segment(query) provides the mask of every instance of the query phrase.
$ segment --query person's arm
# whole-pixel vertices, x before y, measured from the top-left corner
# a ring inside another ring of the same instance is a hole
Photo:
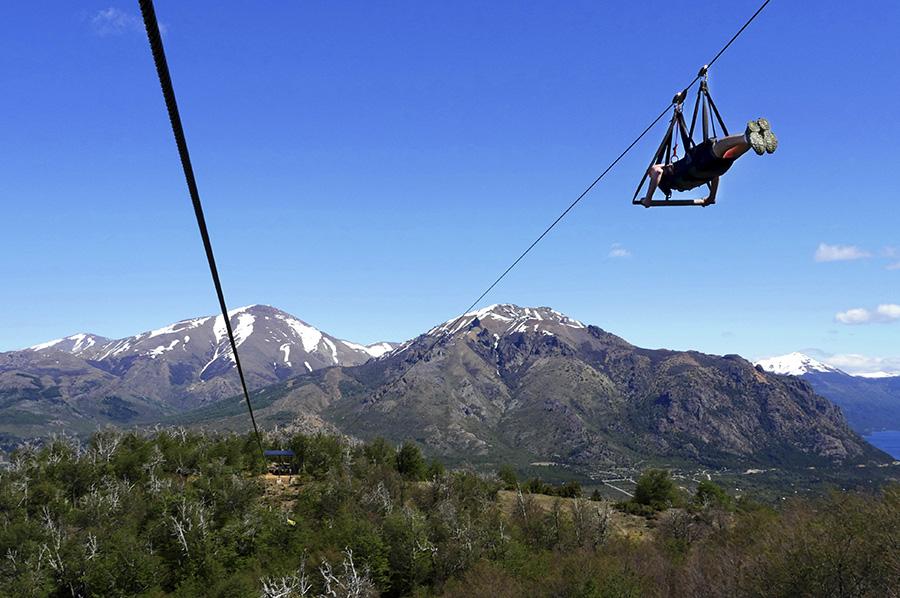
[[[719,177],[715,177],[710,184],[710,192],[707,198],[703,203],[704,206],[709,205],[715,203],[716,196],[719,183]]]

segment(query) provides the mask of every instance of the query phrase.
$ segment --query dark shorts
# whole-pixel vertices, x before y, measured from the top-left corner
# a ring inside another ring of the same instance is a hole
[[[684,158],[664,167],[658,186],[666,195],[670,195],[672,191],[687,191],[700,186],[725,173],[731,166],[736,158],[729,159],[716,157],[712,150],[715,139],[709,139],[693,147]]]

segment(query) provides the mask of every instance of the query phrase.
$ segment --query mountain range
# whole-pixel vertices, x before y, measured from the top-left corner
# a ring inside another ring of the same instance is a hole
[[[267,427],[315,423],[360,438],[385,437],[396,442],[411,438],[443,458],[472,462],[559,463],[581,467],[615,466],[650,459],[716,466],[745,463],[787,466],[887,460],[887,456],[863,441],[847,424],[839,408],[815,393],[808,383],[799,378],[770,374],[741,357],[640,348],[595,326],[586,325],[549,308],[525,308],[512,305],[495,305],[442,324],[365,364],[322,369],[267,387],[253,397],[257,420]],[[205,407],[178,419],[196,425],[246,430],[248,419],[240,402],[232,400]]]
[[[89,431],[103,424],[126,424],[155,420],[239,393],[240,387],[222,315],[184,320],[130,337],[115,340],[88,333],[80,333],[0,355],[0,437],[19,438],[66,430],[78,432]],[[390,351],[396,345],[384,342],[367,346],[336,338],[287,313],[269,306],[253,305],[229,312],[248,386],[255,389],[324,367],[359,364]]]
[[[366,346],[338,339],[274,307],[254,305],[229,312],[258,420],[264,430],[277,426],[337,431],[359,438],[382,436],[397,442],[412,438],[432,453],[448,460],[516,463],[549,462],[585,468],[633,464],[647,459],[715,467],[749,463],[776,466],[884,462],[888,457],[861,439],[848,425],[840,409],[817,393],[805,379],[770,373],[738,356],[639,348],[595,326],[587,325],[547,307],[531,308],[505,304],[485,308],[439,325],[403,344],[381,343]],[[0,431],[8,441],[60,431],[88,432],[102,425],[180,424],[244,431],[249,425],[222,316],[185,320],[118,341],[83,333],[0,355]]]
[[[825,364],[803,353],[796,352],[785,355],[760,360],[756,363],[768,372],[785,375],[798,376],[808,382],[819,393],[841,407],[849,423],[857,432],[864,433],[881,430],[900,430],[900,375],[893,375],[886,373],[859,375],[851,375],[837,368]]]

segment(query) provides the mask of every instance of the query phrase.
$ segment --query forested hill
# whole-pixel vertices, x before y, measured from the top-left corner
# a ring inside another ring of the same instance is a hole
[[[64,439],[18,449],[0,471],[0,596],[444,596],[448,597],[581,596],[661,597],[666,596],[887,596],[896,590],[900,566],[895,534],[900,527],[900,486],[889,486],[870,494],[835,492],[823,498],[785,500],[776,510],[758,505],[749,497],[733,497],[705,480],[689,493],[674,484],[666,471],[645,471],[630,501],[616,504],[583,493],[576,482],[554,487],[538,479],[520,480],[508,466],[493,476],[446,470],[439,462],[428,462],[411,442],[398,447],[381,440],[353,447],[337,436],[295,436],[267,441],[294,449],[296,476],[267,476],[254,438],[247,436],[205,436],[172,429],[149,436],[103,432],[84,445]]]

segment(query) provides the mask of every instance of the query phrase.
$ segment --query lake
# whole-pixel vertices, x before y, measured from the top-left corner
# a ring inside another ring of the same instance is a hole
[[[900,459],[900,431],[896,430],[877,431],[863,437],[871,444],[894,457],[896,459]]]

